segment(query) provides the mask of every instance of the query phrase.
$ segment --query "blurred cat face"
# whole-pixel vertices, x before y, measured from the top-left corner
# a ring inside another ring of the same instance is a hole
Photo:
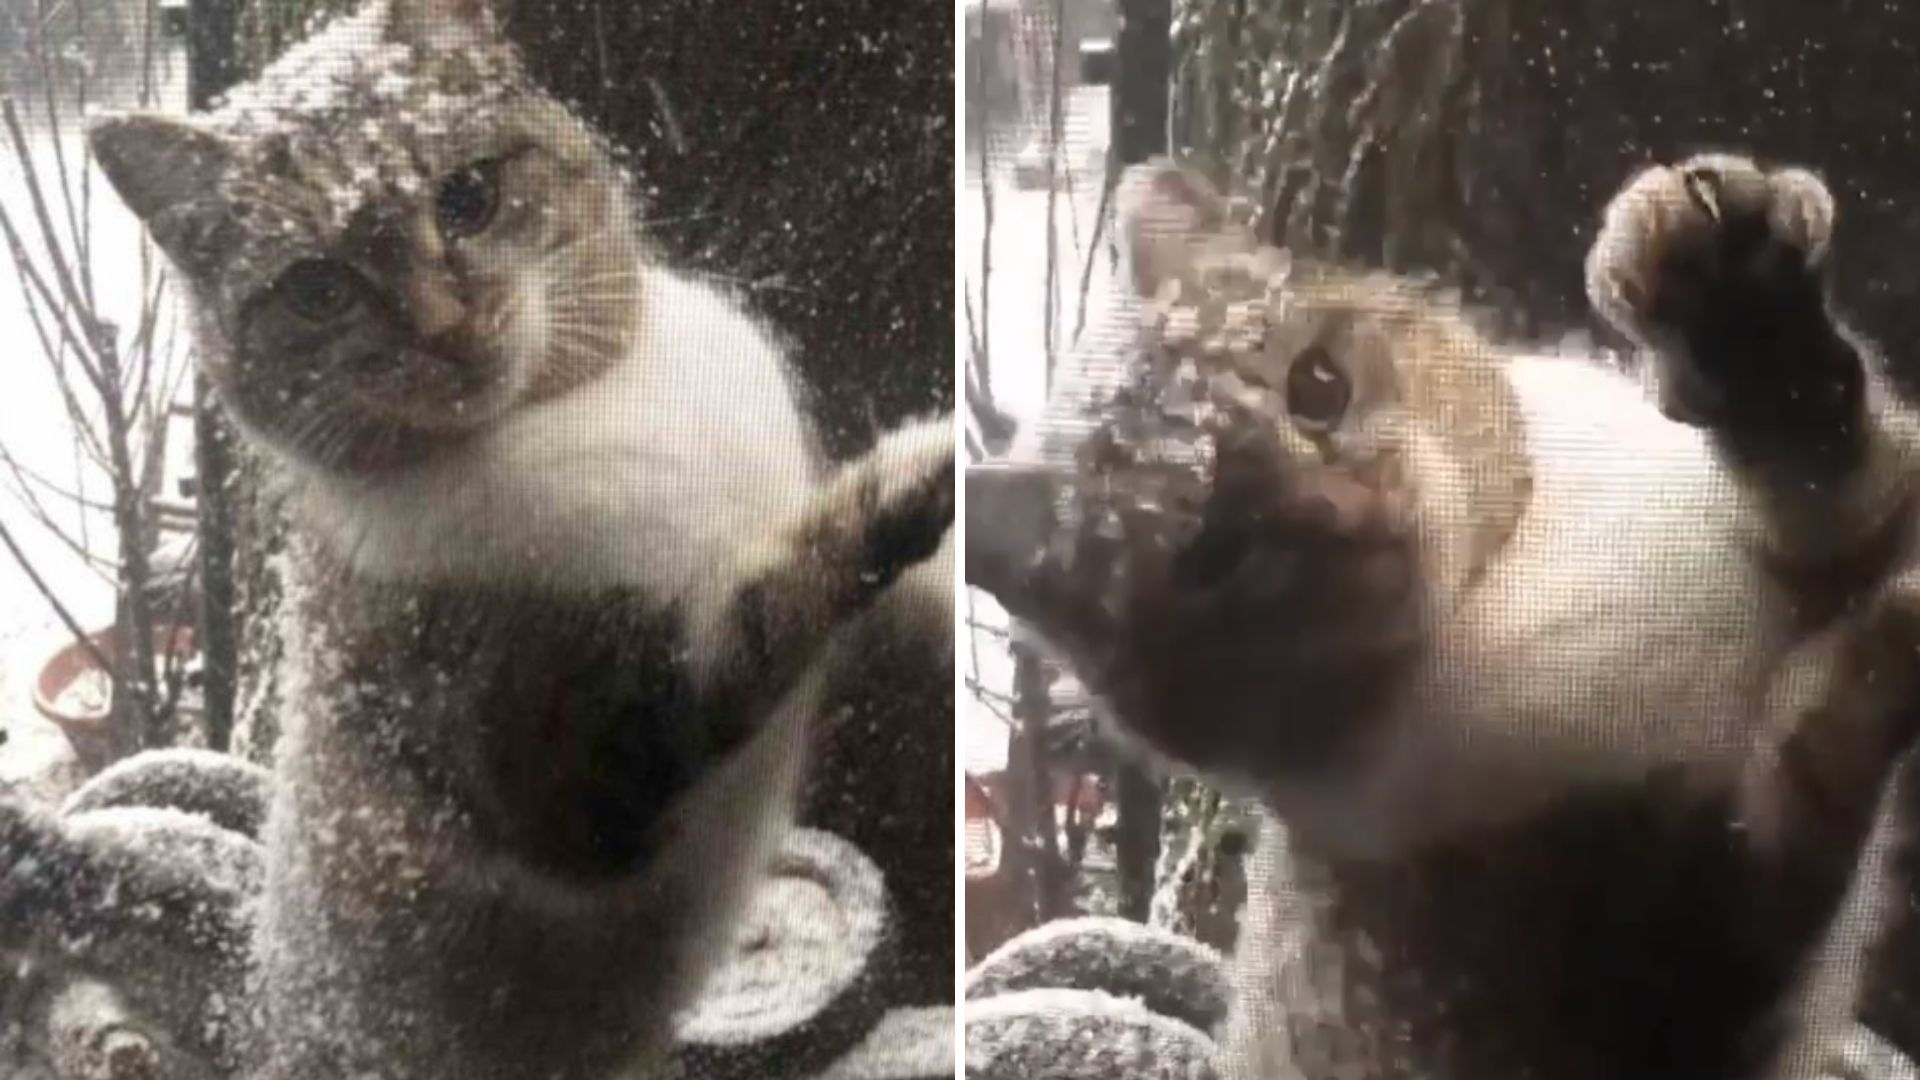
[[[638,315],[639,242],[629,219],[623,179],[605,151],[574,116],[527,84],[504,45],[478,37],[451,51],[393,40],[399,26],[374,39],[376,7],[305,42],[201,124],[134,117],[97,126],[92,141],[106,174],[188,279],[202,318],[205,366],[235,416],[270,443],[312,465],[357,474],[415,463],[498,422],[526,403],[562,392],[602,371],[625,351]]]
[[[1402,279],[1320,265],[1260,244],[1249,230],[1230,221],[1226,206],[1201,178],[1174,166],[1162,166],[1137,173],[1124,215],[1137,288],[1151,315],[1146,344],[1162,370],[1155,378],[1188,384],[1181,397],[1196,402],[1195,422],[1212,433],[1220,484],[1265,484],[1282,505],[1337,535],[1360,535],[1384,525],[1389,532],[1418,533],[1468,582],[1510,535],[1529,498],[1531,479],[1519,402],[1504,373],[1505,356],[1468,325],[1453,302]]]

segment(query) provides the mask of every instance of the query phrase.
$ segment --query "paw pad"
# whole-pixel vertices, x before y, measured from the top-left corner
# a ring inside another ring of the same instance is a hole
[[[1808,283],[1824,263],[1830,243],[1834,211],[1832,196],[1818,176],[1798,167],[1767,172],[1747,158],[1716,154],[1696,156],[1678,165],[1648,167],[1628,182],[1609,204],[1587,262],[1588,292],[1597,311],[1618,329],[1643,345],[1654,345],[1679,327],[1670,324],[1692,312],[1685,295],[1722,285],[1758,264],[1750,255],[1759,250],[1793,252],[1802,283]]]

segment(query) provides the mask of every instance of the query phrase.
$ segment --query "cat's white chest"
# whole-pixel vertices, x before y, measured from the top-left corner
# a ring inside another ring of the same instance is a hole
[[[1637,619],[1656,631],[1698,640],[1722,638],[1739,629],[1750,642],[1765,635],[1762,583],[1753,556],[1761,537],[1753,511],[1700,430],[1670,421],[1658,412],[1637,385],[1612,372],[1562,360],[1521,359],[1511,367],[1529,413],[1542,492],[1541,537],[1559,553],[1534,565],[1569,582],[1564,592],[1587,591],[1605,600],[1602,610]]]
[[[1568,358],[1522,357],[1509,370],[1526,411],[1535,475],[1534,502],[1518,535],[1467,616],[1476,621],[1482,663],[1502,673],[1491,685],[1516,713],[1639,733],[1656,743],[1645,750],[1694,756],[1740,745],[1753,721],[1754,693],[1786,644],[1780,611],[1753,560],[1754,518],[1701,432],[1664,418],[1635,383],[1610,370]]]
[[[1748,754],[1765,719],[1764,696],[1794,639],[1769,586],[1753,562],[1751,514],[1700,433],[1664,419],[1630,380],[1572,358],[1515,359],[1512,378],[1526,412],[1534,477],[1533,497],[1513,539],[1471,593],[1434,627],[1429,658],[1404,706],[1410,710],[1362,783],[1343,800],[1313,799],[1289,810],[1325,843],[1356,852],[1391,850],[1418,837],[1479,822],[1521,817],[1575,785],[1631,778],[1673,761],[1730,761]]]
[[[795,515],[816,481],[813,446],[795,402],[783,356],[766,332],[721,294],[687,278],[651,270],[635,344],[621,362],[597,379],[552,400],[525,408],[455,455],[372,481],[306,475],[295,496],[304,520],[355,571],[376,579],[413,582],[500,584],[536,579],[581,588],[632,587],[665,602],[684,600],[703,585],[703,575],[743,538],[757,537]]]

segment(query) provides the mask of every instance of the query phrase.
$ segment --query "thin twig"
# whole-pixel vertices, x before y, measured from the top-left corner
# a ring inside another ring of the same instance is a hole
[[[980,156],[980,194],[983,222],[980,245],[979,318],[978,330],[972,340],[972,366],[975,370],[988,407],[992,409],[990,300],[992,281],[992,251],[995,217],[990,133],[986,121],[986,108],[969,110],[979,125],[977,138]],[[983,65],[978,81],[983,85],[985,80],[984,63],[987,49],[970,50],[973,62]],[[971,334],[974,330],[970,294],[968,300],[968,325]],[[986,34],[987,16],[983,7],[981,19],[983,44]]]
[[[0,236],[4,237],[17,273],[30,288],[31,292],[38,294],[45,309],[52,314],[61,332],[62,343],[61,356],[70,347],[95,389],[103,394],[107,392],[106,386],[87,353],[94,344],[79,330],[69,324],[68,314],[70,310],[40,272],[26,247],[25,243],[4,203],[0,201]],[[26,297],[31,310],[33,296]]]
[[[1112,211],[1112,201],[1119,182],[1119,173],[1114,155],[1109,151],[1100,202],[1097,210],[1094,230],[1082,271],[1078,291],[1076,320],[1071,342],[1077,347],[1085,330],[1093,269],[1099,254],[1099,247]]]
[[[14,100],[9,96],[0,98],[0,118],[4,118],[10,137],[23,163],[22,177],[25,181],[31,209],[46,247],[45,254],[54,271],[54,276],[67,303],[86,317],[89,342],[98,350],[106,350],[106,344],[101,338],[104,332],[76,281],[68,256],[61,244],[40,183],[37,169],[28,158],[29,149]]]
[[[111,561],[94,553],[51,517],[43,505],[37,502],[28,490],[16,480],[10,487],[16,498],[40,527],[80,560],[81,564],[105,584],[112,585],[114,580],[112,574],[114,567]]]
[[[1002,627],[979,622],[970,617],[966,624],[972,631],[1003,641],[1010,641],[1014,638],[1010,631]]]
[[[83,292],[88,306],[94,307],[94,296],[87,245],[77,217],[69,169],[60,137],[62,126],[57,97],[57,84],[45,46],[45,37],[43,32],[33,36],[33,49],[41,64],[45,106],[61,196],[61,203],[71,239],[81,268]],[[26,160],[22,150],[23,166],[29,170],[37,168]],[[80,101],[84,110],[85,95],[82,90]],[[49,238],[50,244],[58,241]]]
[[[87,498],[83,494],[69,489],[41,473],[21,463],[8,449],[4,443],[0,443],[0,462],[21,479],[30,481],[37,487],[74,504],[79,508],[101,512],[110,512],[112,508],[110,504]]]
[[[980,455],[972,460],[978,460],[990,454],[996,455],[1004,452],[1018,430],[1018,425],[1012,417],[998,409],[976,365],[970,363],[964,373],[963,397],[970,416],[978,430],[983,444]],[[972,325],[972,300],[970,296],[965,300],[968,325]]]
[[[54,519],[51,513],[34,493],[28,482],[30,478],[54,493],[67,496],[78,504],[83,524],[82,537],[84,537],[85,501],[78,496],[71,494],[22,465],[4,446],[0,444],[0,464],[4,464],[13,476],[12,487],[17,499],[42,528],[62,543],[90,569],[98,573],[113,566],[111,562],[93,553],[83,539],[74,537]]]
[[[103,653],[66,607],[27,557],[4,522],[0,522],[0,545],[6,548],[37,590],[53,609],[56,615],[91,658],[108,676],[111,683],[117,689],[121,680],[113,662]]]
[[[984,702],[999,704],[1012,708],[1015,704],[1014,699],[1005,693],[992,689],[974,677],[965,679],[965,686]]]
[[[1048,99],[1046,234],[1043,312],[1044,320],[1043,334],[1045,365],[1044,387],[1047,395],[1051,395],[1058,350],[1057,335],[1058,237],[1057,233],[1059,149],[1063,126],[1062,85],[1060,63],[1064,47],[1064,0],[1050,0],[1053,19],[1051,42],[1050,84]]]
[[[56,344],[47,328],[40,308],[29,297],[23,308],[40,344],[42,357],[48,364],[68,415],[80,437],[80,441],[96,462],[105,468],[105,451],[98,443],[62,361],[67,349],[74,341],[64,323],[60,323],[61,341]],[[0,203],[0,232],[4,232],[14,259],[16,271],[24,283],[32,272],[31,266],[21,261],[24,257],[5,211],[4,203]]]
[[[165,281],[163,272],[150,292],[145,287],[145,268],[143,259],[143,286],[142,301],[137,329],[129,350],[135,358],[144,358],[144,362],[136,361],[133,366],[139,376],[131,396],[137,414],[147,390],[152,367],[153,332],[156,328],[161,294]]]

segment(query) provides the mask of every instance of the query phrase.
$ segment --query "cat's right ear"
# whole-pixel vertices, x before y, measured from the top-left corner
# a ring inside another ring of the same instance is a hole
[[[1228,202],[1204,176],[1171,160],[1160,157],[1133,167],[1122,178],[1117,193],[1118,219],[1137,293],[1144,298],[1155,298],[1166,281],[1185,277],[1198,253],[1204,249],[1237,248],[1250,251],[1257,246],[1252,231],[1232,219]]]
[[[393,0],[389,33],[394,41],[442,52],[466,49],[486,49],[502,44],[504,40],[499,23],[492,11],[489,0]]]
[[[125,114],[92,121],[87,130],[88,144],[105,177],[125,204],[147,226],[156,244],[186,270],[195,271],[208,253],[197,239],[205,230],[193,227],[236,162],[236,151],[226,139],[179,119],[145,114]]]

